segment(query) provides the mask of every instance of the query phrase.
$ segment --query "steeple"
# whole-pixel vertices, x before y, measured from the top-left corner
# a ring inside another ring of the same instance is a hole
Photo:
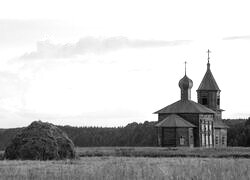
[[[210,69],[210,54],[211,52],[208,48],[207,54],[208,52],[208,58],[207,69]]]
[[[211,90],[220,91],[220,90],[215,80],[215,78],[214,78],[210,68],[210,55],[211,51],[209,50],[207,51],[208,55],[207,70],[206,72],[199,87],[197,91],[204,90]]]
[[[210,55],[211,51],[209,49],[207,52],[208,54],[207,69],[205,74],[197,90],[198,102],[199,103],[206,106],[211,109],[217,112],[217,117],[220,118],[221,118],[220,99],[220,90],[213,75],[211,71],[210,64]]]
[[[193,81],[187,77],[186,72],[186,63],[188,62],[185,62],[185,74],[183,78],[179,81],[179,86],[181,90],[181,100],[191,100],[191,89],[193,86]]]
[[[186,75],[186,66],[187,62],[185,60],[185,77]]]

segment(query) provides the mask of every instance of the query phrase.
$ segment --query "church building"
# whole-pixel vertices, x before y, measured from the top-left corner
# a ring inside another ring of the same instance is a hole
[[[156,125],[157,129],[158,145],[161,146],[175,147],[179,146],[194,147],[223,147],[227,146],[227,130],[228,126],[225,125],[222,120],[222,109],[220,109],[220,90],[212,74],[210,67],[210,59],[209,55],[210,51],[208,49],[208,57],[207,70],[197,90],[198,103],[191,100],[191,89],[193,86],[193,82],[186,74],[186,65],[185,68],[185,74],[183,78],[179,81],[179,85],[181,93],[181,98],[180,100],[161,109],[154,114],[158,114],[158,122]]]

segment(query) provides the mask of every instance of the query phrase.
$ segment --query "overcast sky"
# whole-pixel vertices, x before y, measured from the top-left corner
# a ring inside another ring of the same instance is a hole
[[[207,55],[207,49],[212,50],[210,62],[213,74],[221,90],[221,108],[226,110],[223,114],[223,118],[246,118],[250,116],[250,85],[249,81],[250,73],[249,67],[250,63],[250,18],[249,3],[245,1],[168,1],[104,0],[75,1],[51,0],[36,1],[32,0],[9,0],[0,3],[0,127],[5,128],[25,126],[36,120],[48,121],[55,124],[79,126],[122,126],[132,122],[156,121],[158,116],[152,113],[180,99],[179,81],[184,75],[184,62],[187,61],[187,75],[195,82],[192,91],[192,100],[197,101],[196,91],[206,71]]]

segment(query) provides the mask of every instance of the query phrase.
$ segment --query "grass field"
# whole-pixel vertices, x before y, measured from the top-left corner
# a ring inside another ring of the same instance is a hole
[[[82,148],[78,148],[76,149],[80,157],[99,156],[114,156],[119,157],[123,156],[128,157],[185,157],[218,158],[250,158],[250,148],[248,147],[237,147],[215,148],[171,148],[151,147],[86,147]]]
[[[215,148],[173,148],[151,147],[77,147],[76,150],[79,157],[98,157],[103,156],[126,157],[190,157],[211,158],[250,158],[250,147],[237,147]],[[3,157],[4,151],[0,151],[0,160],[4,158]]]
[[[175,180],[179,179],[198,180],[202,179],[207,180],[234,180],[249,179],[250,175],[250,148],[237,147],[219,148],[212,148],[208,149],[200,148],[170,148],[148,147],[88,147],[84,148],[76,148],[78,154],[80,158],[75,160],[53,161],[16,161],[0,160],[0,180],[53,180],[75,180],[86,179],[95,180],[99,179],[108,180],[113,180],[154,179],[168,179]],[[2,151],[0,155],[4,155]]]
[[[151,147],[77,147],[76,150],[79,157],[97,157],[104,156],[127,157],[190,157],[211,158],[250,158],[250,147],[237,147],[215,148],[173,148]],[[0,160],[4,158],[3,157],[4,151],[0,151]]]
[[[0,161],[0,180],[24,180],[28,179],[31,180],[35,179],[42,180],[70,180],[87,179],[94,180],[98,179],[109,180],[117,180],[150,179],[160,180],[167,179],[183,179],[192,180],[197,179],[212,180],[242,180],[249,179],[250,175],[250,159],[206,158],[146,158],[140,157],[136,158],[132,157],[85,157],[78,160],[52,161]]]

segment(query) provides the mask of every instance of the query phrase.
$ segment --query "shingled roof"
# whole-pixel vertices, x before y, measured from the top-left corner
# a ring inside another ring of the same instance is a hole
[[[187,113],[196,113],[215,114],[216,112],[210,109],[205,106],[195,102],[191,100],[180,100],[176,102],[167,106],[160,110],[154,113],[157,114],[170,114]]]
[[[215,120],[214,123],[214,128],[217,128],[215,129],[220,128],[229,128],[229,126],[228,126],[221,120]]]
[[[188,127],[186,128],[192,127],[196,127],[196,126],[187,121],[181,117],[175,114],[172,114],[170,115],[155,125],[155,126],[160,127]]]
[[[210,63],[208,63],[207,66],[207,70],[198,89],[197,91],[204,90],[215,90],[220,91],[220,90],[210,69]]]

